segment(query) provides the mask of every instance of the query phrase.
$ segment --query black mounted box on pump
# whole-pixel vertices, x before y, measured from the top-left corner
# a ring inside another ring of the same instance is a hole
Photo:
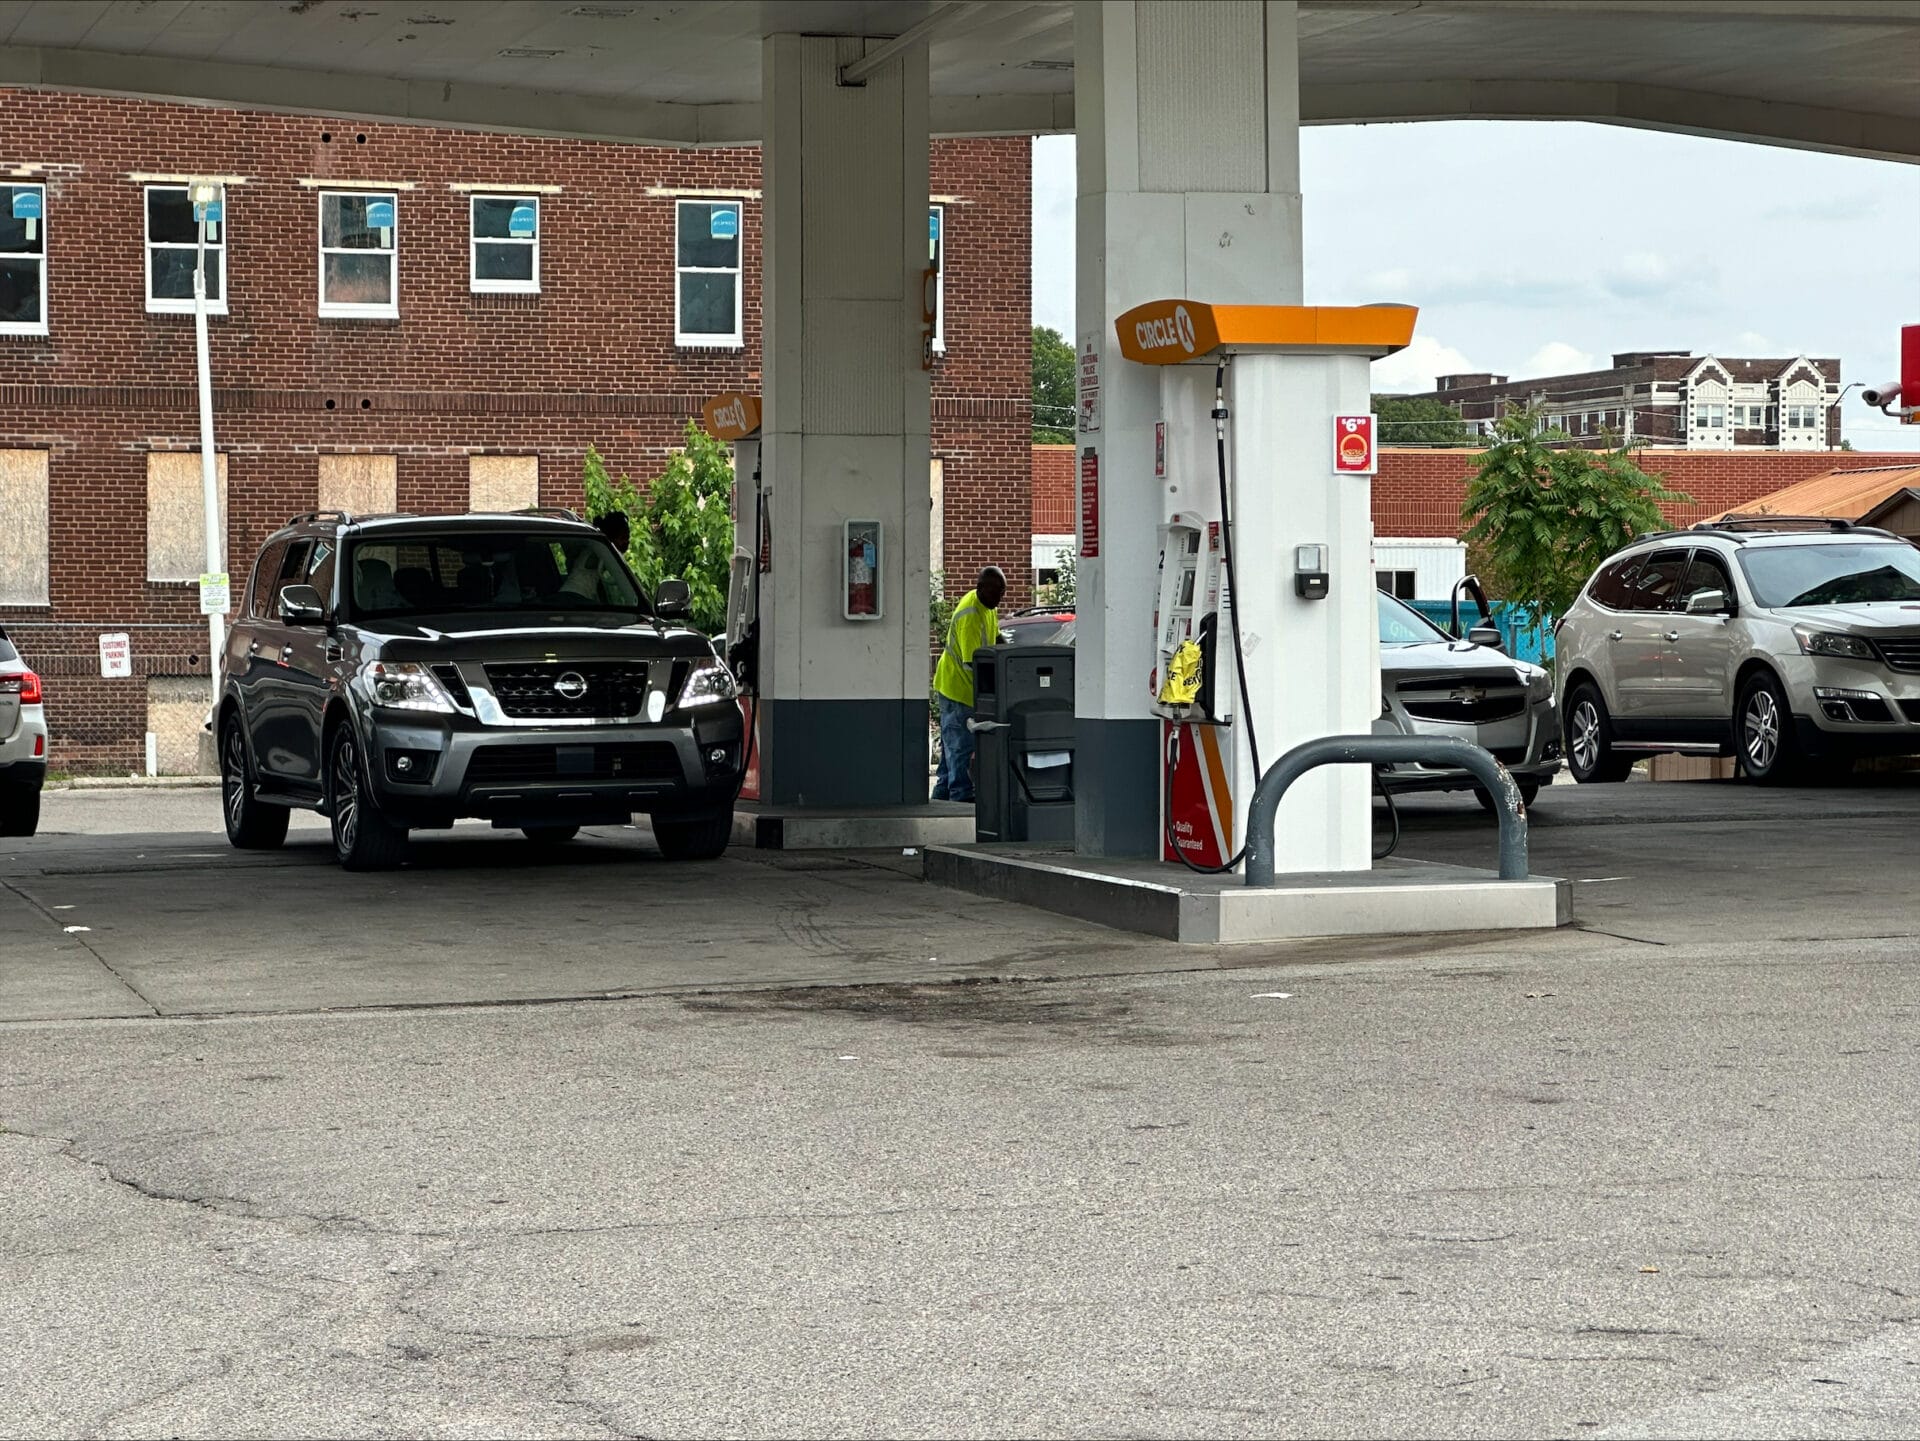
[[[1071,844],[1074,831],[1074,649],[1068,645],[986,646],[975,653],[976,839],[985,842],[1030,841]]]

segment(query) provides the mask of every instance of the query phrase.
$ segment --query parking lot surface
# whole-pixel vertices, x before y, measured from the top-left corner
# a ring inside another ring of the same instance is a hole
[[[1729,783],[1549,789],[1535,807],[1534,866],[1577,881],[1573,931],[1193,950],[925,887],[912,857],[733,855],[709,867],[661,863],[643,830],[597,832],[555,857],[479,829],[423,841],[406,872],[346,876],[307,821],[276,856],[227,852],[212,791],[51,793],[45,835],[0,851],[0,1187],[0,1332],[11,1338],[0,1435],[1872,1435],[1920,1433],[1920,1189],[1914,1024],[1920,992],[1910,855],[1920,786],[1884,779],[1833,790],[1764,792]],[[1409,801],[1402,853],[1469,863],[1492,852],[1492,826],[1467,800]]]

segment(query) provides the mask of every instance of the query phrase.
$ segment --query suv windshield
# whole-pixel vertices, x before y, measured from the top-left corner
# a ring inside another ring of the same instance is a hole
[[[1382,646],[1399,646],[1440,642],[1450,642],[1452,638],[1410,607],[1383,592],[1376,592],[1378,607],[1378,638]]]
[[[609,544],[597,535],[566,532],[493,532],[464,530],[442,534],[407,534],[391,538],[369,537],[354,542],[350,553],[351,605],[355,617],[372,618],[472,612],[501,613],[586,609],[648,614],[645,602]]]
[[[1740,560],[1759,603],[1769,609],[1857,603],[1920,601],[1920,550],[1900,542],[1765,547],[1740,551]]]

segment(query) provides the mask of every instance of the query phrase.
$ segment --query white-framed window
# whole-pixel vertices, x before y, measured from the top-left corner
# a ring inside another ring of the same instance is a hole
[[[738,347],[743,346],[741,248],[743,205],[736,200],[680,200],[676,202],[676,344],[685,347]]]
[[[540,197],[536,195],[475,195],[470,196],[470,290],[474,293],[538,293],[540,289]]]
[[[187,188],[182,185],[150,185],[145,188],[144,199],[147,270],[146,309],[152,313],[192,313],[198,244],[197,225]],[[206,289],[208,314],[228,314],[224,259],[226,230],[223,198],[219,219],[209,221],[206,248]]]
[[[320,316],[393,318],[399,315],[397,261],[397,196],[391,192],[323,191],[319,193],[319,312]]]
[[[1726,428],[1726,405],[1718,403],[1697,405],[1695,409],[1695,428],[1714,430]]]
[[[935,287],[935,313],[932,346],[935,351],[944,352],[944,277],[945,205],[932,204],[929,208],[929,264],[936,270]]]
[[[47,335],[47,239],[46,188],[41,184],[0,184],[0,334]]]
[[[1412,600],[1416,598],[1417,588],[1417,572],[1409,569],[1385,569],[1376,571],[1376,589],[1401,600]]]
[[[1819,423],[1819,406],[1810,404],[1789,404],[1785,407],[1786,417],[1786,427],[1790,429],[1809,429],[1817,427]]]

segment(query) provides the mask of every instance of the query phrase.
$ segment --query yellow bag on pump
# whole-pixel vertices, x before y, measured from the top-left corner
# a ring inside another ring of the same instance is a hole
[[[1170,659],[1158,698],[1163,704],[1186,705],[1195,703],[1202,680],[1202,653],[1198,644],[1190,639],[1181,642]]]

